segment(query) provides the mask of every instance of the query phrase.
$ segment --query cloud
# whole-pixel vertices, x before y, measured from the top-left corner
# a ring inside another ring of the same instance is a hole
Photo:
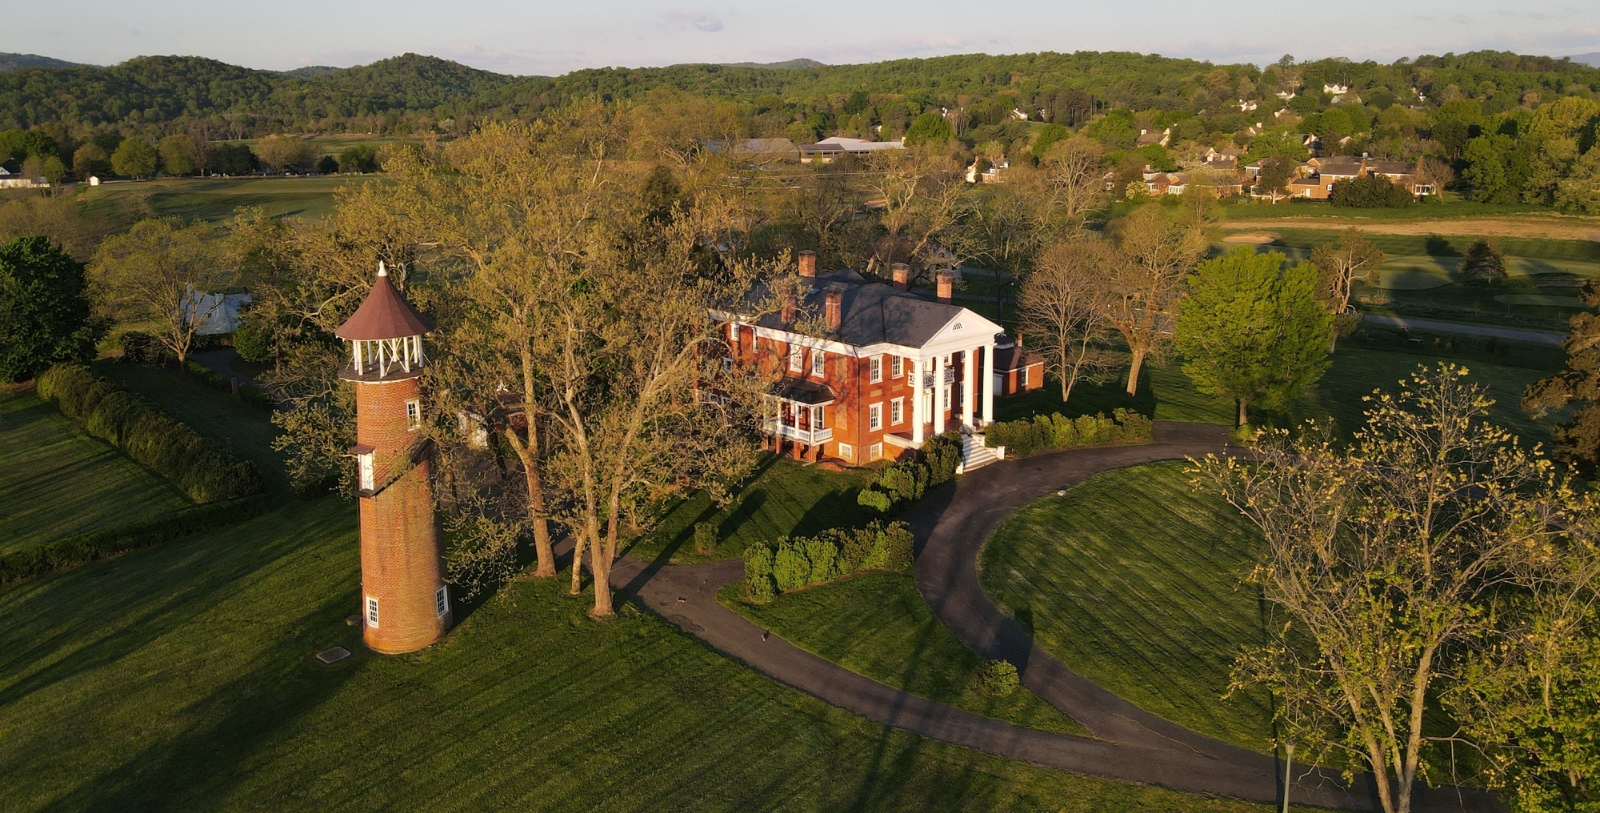
[[[721,20],[707,12],[701,11],[677,10],[667,12],[665,16],[667,24],[674,28],[693,28],[702,32],[713,33],[722,31],[724,26]]]

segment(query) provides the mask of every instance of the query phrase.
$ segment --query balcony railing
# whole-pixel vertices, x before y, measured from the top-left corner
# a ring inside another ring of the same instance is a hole
[[[763,431],[767,434],[784,438],[811,445],[816,445],[830,440],[834,431],[830,428],[815,430],[804,429],[784,424],[780,420],[770,419],[764,423]]]

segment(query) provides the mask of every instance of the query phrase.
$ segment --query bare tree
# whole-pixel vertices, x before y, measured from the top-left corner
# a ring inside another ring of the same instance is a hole
[[[1204,242],[1195,232],[1170,218],[1158,205],[1145,205],[1114,225],[1114,234],[1118,251],[1109,257],[1111,263],[1108,268],[1110,295],[1102,304],[1105,321],[1122,335],[1132,356],[1126,392],[1130,398],[1137,394],[1138,379],[1147,358],[1159,358],[1172,340],[1173,318],[1181,293],[1184,278],[1194,267],[1204,249]]]
[[[1319,293],[1335,320],[1335,335],[1329,347],[1330,354],[1335,350],[1338,336],[1349,334],[1357,320],[1350,303],[1355,279],[1360,274],[1369,286],[1377,286],[1382,266],[1386,259],[1385,253],[1353,227],[1344,232],[1336,242],[1319,245],[1312,253],[1311,261],[1319,272]]]
[[[896,262],[915,262],[919,272],[926,272],[931,252],[958,224],[967,187],[958,165],[947,155],[925,148],[900,151],[892,150],[875,153],[869,164],[871,171],[864,176],[869,207],[875,207],[886,236],[869,261],[869,271]]]
[[[1367,767],[1377,779],[1378,800],[1387,813],[1408,813],[1416,780],[1425,778],[1431,746],[1459,740],[1461,731],[1432,732],[1423,725],[1434,693],[1461,674],[1464,652],[1486,635],[1492,622],[1491,601],[1511,579],[1505,566],[1517,549],[1544,545],[1553,531],[1554,473],[1548,461],[1528,453],[1505,431],[1484,421],[1491,402],[1482,388],[1465,382],[1466,369],[1443,363],[1435,369],[1420,368],[1395,394],[1376,393],[1364,427],[1347,449],[1334,443],[1327,432],[1309,429],[1297,439],[1280,430],[1258,435],[1255,461],[1209,457],[1196,465],[1197,484],[1217,490],[1262,531],[1268,548],[1250,577],[1285,616],[1267,645],[1245,649],[1235,664],[1234,688],[1265,684],[1281,698],[1278,715],[1287,735],[1319,755],[1338,754]]]
[[[1113,359],[1102,345],[1110,330],[1105,316],[1110,295],[1103,270],[1114,261],[1115,249],[1099,237],[1082,236],[1052,245],[1042,254],[1034,270],[1023,283],[1018,298],[1022,329],[1045,354],[1047,368],[1060,378],[1062,403],[1067,402],[1076,383],[1083,380],[1097,380],[1112,369]]]
[[[1046,152],[1040,163],[1040,172],[1052,215],[1070,225],[1075,225],[1084,214],[1102,203],[1106,196],[1104,150],[1097,141],[1080,135],[1054,144]]]
[[[126,322],[150,322],[160,325],[156,337],[181,363],[185,362],[199,330],[222,303],[221,294],[233,275],[224,264],[224,253],[211,228],[201,223],[186,225],[176,219],[152,219],[139,222],[126,233],[106,239],[95,252],[89,270],[101,300],[107,304],[116,318]]]
[[[851,176],[834,164],[823,164],[797,176],[794,189],[787,200],[790,215],[817,240],[819,252],[827,256],[833,251],[837,231],[839,224],[859,210],[861,202]]]

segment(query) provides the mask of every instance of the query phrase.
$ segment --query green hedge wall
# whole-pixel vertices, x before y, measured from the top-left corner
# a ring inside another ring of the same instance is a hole
[[[199,531],[253,518],[266,512],[268,504],[265,494],[255,494],[248,497],[189,508],[160,517],[137,521],[115,528],[66,538],[0,556],[0,585],[5,585],[48,573],[68,569],[125,552],[153,545]]]
[[[885,513],[920,499],[928,490],[953,479],[963,451],[961,435],[957,432],[949,432],[927,439],[914,458],[897,462],[885,468],[873,482],[858,494],[857,503]]]
[[[122,449],[130,457],[171,482],[198,504],[239,498],[260,492],[264,484],[254,464],[226,452],[187,426],[163,414],[125,390],[99,378],[83,365],[57,365],[39,376],[35,387],[39,396],[55,402],[62,413],[82,423],[86,430]]]
[[[758,541],[745,551],[746,594],[751,601],[765,603],[781,593],[831,581],[864,570],[908,571],[913,563],[914,536],[905,522],[895,522],[888,525],[875,521],[863,529],[831,529],[813,537],[786,537],[771,543]]]
[[[1103,414],[1079,416],[1075,419],[1056,414],[993,424],[985,429],[986,446],[1005,446],[1007,457],[1022,456],[1046,450],[1090,446],[1145,443],[1151,440],[1152,421],[1140,413],[1120,408],[1109,419]]]

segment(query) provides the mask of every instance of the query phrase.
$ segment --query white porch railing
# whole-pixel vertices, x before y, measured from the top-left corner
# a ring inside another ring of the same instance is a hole
[[[816,445],[827,441],[831,439],[833,432],[831,428],[812,430],[803,429],[783,424],[780,420],[769,419],[764,423],[763,431],[767,434],[785,438],[810,445]]]

